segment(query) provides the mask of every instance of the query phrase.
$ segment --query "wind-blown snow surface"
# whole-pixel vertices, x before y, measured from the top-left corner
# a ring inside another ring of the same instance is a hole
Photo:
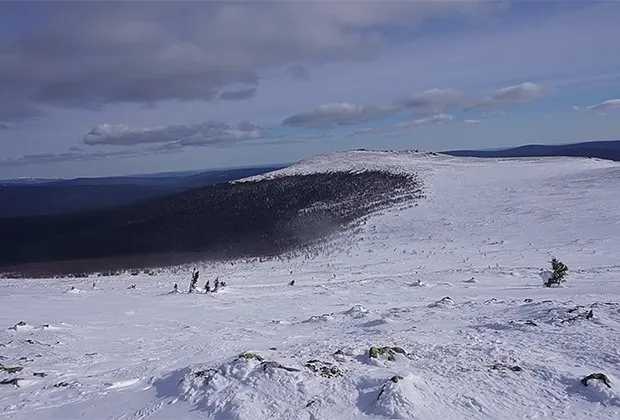
[[[620,416],[620,204],[617,187],[620,181],[620,166],[608,161],[564,158],[484,160],[404,153],[352,152],[305,162],[281,172],[363,168],[370,164],[391,170],[417,172],[423,178],[426,197],[415,206],[403,206],[371,216],[358,232],[334,242],[332,253],[263,261],[202,265],[200,283],[218,276],[229,285],[217,294],[169,294],[175,281],[186,291],[191,268],[155,275],[52,280],[2,280],[0,291],[0,362],[5,367],[24,366],[20,373],[0,373],[0,379],[22,378],[16,385],[0,385],[0,418],[177,419],[185,418],[244,419],[362,419],[366,418],[451,419],[509,418],[616,419]],[[570,267],[566,285],[559,288],[542,288],[539,269],[548,269],[551,256],[556,256]],[[369,347],[397,347],[393,360],[369,358]],[[610,377],[611,389],[599,381],[579,382],[585,375],[601,372]],[[244,352],[256,353],[264,360],[237,357]],[[28,325],[7,329],[23,319]]]

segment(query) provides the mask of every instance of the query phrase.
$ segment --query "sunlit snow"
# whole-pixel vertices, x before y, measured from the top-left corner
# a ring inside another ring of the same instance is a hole
[[[377,168],[420,175],[426,197],[370,216],[357,231],[346,233],[318,251],[271,260],[197,265],[165,270],[154,275],[91,277],[87,279],[0,279],[0,364],[24,369],[10,373],[0,369],[0,381],[22,378],[0,386],[0,417],[9,419],[183,419],[187,418],[242,419],[452,419],[508,418],[620,419],[620,164],[596,159],[559,158],[482,160],[419,153],[355,152],[316,157],[271,175]],[[214,294],[170,293],[175,283],[185,293],[194,267],[200,270],[199,287],[218,276],[229,285]],[[541,273],[554,255],[569,267],[567,282],[560,287],[542,287]],[[595,379],[584,386],[579,380],[591,373],[606,373],[612,388]],[[371,346],[403,349],[377,358],[368,357]]]

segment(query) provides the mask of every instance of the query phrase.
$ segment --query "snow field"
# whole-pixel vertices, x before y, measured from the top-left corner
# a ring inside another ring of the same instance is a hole
[[[519,159],[483,160],[410,153],[349,152],[305,161],[279,173],[321,171],[333,169],[360,170],[369,166],[420,174],[426,196],[413,205],[400,206],[372,215],[358,230],[334,239],[330,253],[269,260],[199,265],[201,284],[218,276],[229,285],[215,294],[169,294],[175,282],[185,292],[193,266],[171,269],[158,274],[77,279],[2,279],[0,290],[0,364],[24,369],[16,373],[0,372],[0,379],[21,378],[17,385],[0,385],[0,417],[14,419],[80,418],[157,419],[186,418],[243,419],[433,419],[582,418],[613,419],[620,417],[620,263],[620,201],[613,186],[620,181],[620,165],[595,159]],[[559,288],[543,288],[539,273],[554,255],[570,267],[566,285]],[[595,371],[607,374],[613,387],[594,380],[585,387],[579,380]],[[402,348],[392,356],[368,357],[372,346]],[[250,351],[260,358],[239,356]],[[23,320],[27,324],[8,329]]]

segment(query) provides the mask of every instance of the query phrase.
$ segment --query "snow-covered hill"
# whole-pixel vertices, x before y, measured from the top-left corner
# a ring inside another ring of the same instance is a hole
[[[418,174],[423,180],[425,197],[415,206],[398,206],[370,216],[362,227],[314,253],[266,261],[242,261],[200,265],[200,283],[218,276],[229,285],[215,294],[170,293],[175,282],[186,291],[192,267],[166,270],[158,274],[77,279],[2,280],[0,290],[0,364],[14,373],[0,372],[0,408],[0,418],[176,419],[195,418],[232,419],[453,419],[508,418],[616,419],[620,417],[620,199],[616,191],[620,180],[620,164],[594,159],[548,158],[486,160],[426,154],[359,151],[314,158],[274,174],[376,169]],[[539,272],[554,255],[569,266],[568,282],[561,288],[542,288]],[[612,387],[594,379],[585,386],[579,381],[590,373],[606,373]],[[384,355],[370,357],[371,346]]]

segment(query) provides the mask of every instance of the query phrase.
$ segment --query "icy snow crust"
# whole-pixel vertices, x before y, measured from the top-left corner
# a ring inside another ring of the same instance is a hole
[[[200,285],[217,275],[229,285],[215,294],[169,294],[175,282],[186,291],[193,266],[154,275],[50,280],[1,280],[0,285],[0,363],[5,367],[24,367],[17,373],[0,372],[0,380],[22,377],[17,384],[0,385],[0,417],[14,419],[86,418],[93,419],[387,419],[510,419],[515,418],[620,419],[620,205],[618,164],[602,160],[560,158],[483,160],[410,153],[350,152],[308,160],[272,175],[375,168],[421,175],[427,195],[414,206],[399,206],[374,215],[347,238],[336,239],[330,253],[319,252],[275,260],[200,266]],[[554,255],[570,267],[566,285],[556,288],[543,288],[540,274]],[[601,372],[610,377],[611,389],[599,381],[579,382],[585,375]],[[403,349],[379,357],[369,358],[370,346]]]

